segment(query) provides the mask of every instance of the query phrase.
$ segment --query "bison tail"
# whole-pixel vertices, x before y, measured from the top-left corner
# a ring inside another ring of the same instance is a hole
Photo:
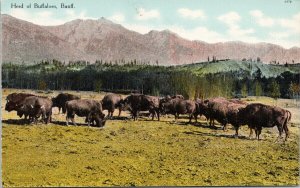
[[[288,122],[291,120],[292,116],[291,112],[287,110],[288,118]]]

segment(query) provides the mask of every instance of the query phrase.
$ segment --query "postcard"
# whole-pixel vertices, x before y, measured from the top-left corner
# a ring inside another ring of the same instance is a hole
[[[125,187],[144,186],[299,186],[300,64],[300,0],[224,0],[171,0],[167,1],[151,0],[47,0],[1,0],[1,29],[2,43],[1,48],[2,98],[1,102],[2,154],[2,187],[101,187],[120,186]]]

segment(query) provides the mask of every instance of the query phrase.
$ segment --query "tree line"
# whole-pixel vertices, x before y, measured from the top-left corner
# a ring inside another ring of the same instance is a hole
[[[140,65],[135,61],[125,62],[121,64],[109,62],[96,61],[95,65],[84,61],[73,62],[66,64],[55,60],[50,61],[42,62],[31,65],[7,63],[3,64],[2,69],[2,86],[10,88],[35,89],[40,90],[70,90],[93,91],[108,91],[122,93],[136,92],[159,96],[166,95],[181,94],[190,99],[199,98],[206,98],[219,96],[228,97],[264,96],[288,98],[299,98],[300,92],[300,73],[284,72],[280,76],[267,78],[263,77],[259,69],[253,74],[246,72],[231,71],[211,74],[198,75],[189,69],[184,69],[180,66],[164,66],[152,65],[145,63]]]

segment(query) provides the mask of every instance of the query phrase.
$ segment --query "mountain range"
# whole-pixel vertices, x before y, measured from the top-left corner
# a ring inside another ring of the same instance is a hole
[[[64,62],[79,60],[86,60],[92,63],[96,60],[110,61],[121,60],[130,61],[135,59],[139,62],[144,62],[157,63],[161,65],[172,65],[187,64],[204,61],[214,56],[218,59],[233,59],[240,60],[244,58],[248,59],[260,57],[261,61],[268,63],[275,60],[282,63],[294,61],[296,63],[300,63],[300,48],[298,47],[287,49],[275,44],[265,43],[257,43],[253,44],[236,41],[230,42],[208,43],[201,41],[190,41],[169,30],[157,31],[153,30],[145,34],[141,34],[137,32],[129,30],[122,26],[104,18],[96,20],[74,20],[58,26],[40,26],[2,13],[2,54],[3,62],[17,62],[31,63],[43,60],[49,60],[56,59]],[[205,35],[202,39],[205,40]]]

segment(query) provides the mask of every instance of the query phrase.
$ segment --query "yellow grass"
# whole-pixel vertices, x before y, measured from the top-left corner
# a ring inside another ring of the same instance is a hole
[[[182,118],[175,124],[172,117],[163,117],[161,121],[151,121],[147,118],[142,118],[138,121],[126,120],[108,120],[106,126],[102,129],[83,126],[65,126],[65,115],[57,115],[57,109],[54,110],[53,117],[54,123],[47,125],[42,124],[34,125],[21,125],[15,112],[7,113],[2,104],[3,126],[3,144],[2,148],[3,166],[2,164],[4,186],[132,186],[159,186],[170,185],[174,186],[195,185],[202,186],[217,185],[221,186],[232,185],[299,185],[299,111],[295,110],[294,101],[279,99],[277,104],[281,105],[288,102],[287,108],[293,112],[292,127],[290,123],[291,136],[288,142],[273,143],[279,132],[275,129],[263,129],[262,141],[248,139],[249,130],[246,126],[241,128],[241,135],[239,139],[233,138],[234,130],[224,132],[220,129],[213,129],[206,126],[205,120],[201,119],[201,124],[185,124],[189,120]],[[99,101],[105,93],[79,92],[72,92],[84,98],[93,98]],[[5,98],[8,94],[18,90],[4,89],[1,103],[5,105]],[[259,101],[269,104],[272,99],[266,98],[251,98],[251,102]],[[75,117],[77,122],[84,123],[84,118]],[[121,116],[129,116],[126,112]],[[55,96],[58,92],[48,95]]]

